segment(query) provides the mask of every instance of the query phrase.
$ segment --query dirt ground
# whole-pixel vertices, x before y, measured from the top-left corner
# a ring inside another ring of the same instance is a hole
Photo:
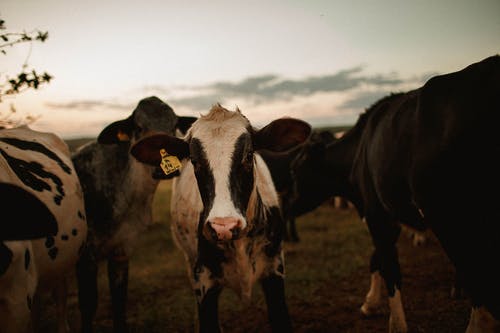
[[[450,297],[450,293],[454,277],[454,270],[435,238],[431,235],[423,246],[415,248],[411,240],[402,235],[398,248],[400,255],[400,261],[403,278],[402,292],[409,332],[465,332],[470,310],[470,303],[466,298],[454,299]],[[297,332],[388,332],[388,325],[389,309],[387,304],[380,314],[374,317],[367,318],[361,315],[359,309],[369,288],[369,276],[367,267],[355,271],[343,278],[335,285],[323,285],[316,293],[321,296],[321,301],[316,303],[301,303],[293,312],[295,327]]]
[[[286,244],[286,292],[288,305],[295,332],[388,332],[388,305],[376,317],[363,318],[359,311],[369,287],[369,259],[373,248],[365,225],[352,209],[342,210],[325,205],[315,211],[298,219],[300,242],[296,244]],[[171,241],[168,219],[161,219],[143,236],[130,265],[128,320],[131,332],[194,332],[194,301],[186,275],[183,256]],[[454,270],[434,237],[430,234],[424,246],[415,247],[406,235],[402,233],[398,246],[403,279],[402,297],[410,332],[465,332],[471,306],[467,299],[452,299],[449,294],[454,278]],[[262,293],[257,285],[250,305],[243,304],[233,293],[224,291],[220,303],[220,319],[224,332],[270,332],[267,320],[266,307]],[[99,270],[99,306],[96,318],[96,332],[111,332],[110,303],[104,262]],[[70,326],[73,332],[79,332],[79,318],[75,288],[73,284],[70,291],[69,308]],[[45,306],[42,326],[46,332],[55,332],[55,312],[48,296],[44,301]]]
[[[402,292],[409,332],[421,333],[426,332],[438,333],[453,332],[465,332],[470,312],[470,303],[466,298],[456,299],[449,297],[454,278],[454,270],[444,253],[437,240],[432,234],[427,235],[426,243],[418,247],[414,246],[411,239],[407,235],[402,233],[398,245],[403,281]],[[361,315],[359,309],[369,288],[368,258],[366,266],[356,269],[333,284],[326,281],[321,283],[313,293],[312,297],[299,300],[293,298],[289,304],[295,332],[388,332],[389,309],[387,304],[378,316],[367,318]],[[241,317],[237,316],[225,325],[229,332],[271,332],[264,321],[265,313],[251,314],[256,317],[251,319],[244,326],[240,323]],[[296,246],[288,256],[300,256],[300,246]],[[259,326],[254,322],[259,320]],[[230,329],[239,326],[237,330]]]

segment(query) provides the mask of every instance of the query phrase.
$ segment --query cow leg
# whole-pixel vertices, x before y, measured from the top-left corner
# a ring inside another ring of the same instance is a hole
[[[67,283],[66,278],[63,278],[53,290],[53,298],[55,299],[58,319],[58,333],[66,333],[70,331],[68,322],[67,317]]]
[[[95,257],[90,249],[87,248],[82,254],[77,264],[76,271],[78,286],[79,307],[81,316],[81,333],[89,333],[93,331],[93,327],[92,327],[97,308],[98,289],[97,288],[97,263]]]
[[[386,284],[389,298],[390,315],[389,322],[389,330],[391,333],[400,332],[407,332],[407,327],[404,310],[402,305],[401,294],[401,275],[400,268],[396,246],[400,231],[400,225],[394,221],[392,221],[386,216],[379,216],[373,217],[367,216],[366,220],[380,263],[380,273]]]
[[[219,296],[222,290],[221,286],[213,286],[208,289],[202,297],[202,299],[198,301],[198,332],[201,333],[222,332],[219,325],[218,312],[218,304]]]
[[[108,260],[108,275],[109,287],[111,295],[113,318],[113,322],[114,332],[120,333],[127,332],[126,315],[127,292],[128,284],[128,279],[129,261],[127,255],[121,254],[123,255],[116,255]]]
[[[465,292],[463,288],[463,283],[459,274],[455,271],[454,281],[450,292],[450,297],[454,299],[464,299],[466,295],[465,296]]]
[[[295,218],[290,218],[289,221],[289,228],[290,226],[289,233],[290,234],[289,236],[291,241],[294,242],[299,242],[300,240],[296,227],[296,222]]]
[[[13,299],[5,301],[3,299],[0,303],[0,332],[5,333],[33,332],[33,326],[30,319],[30,312],[26,305],[25,301],[19,303],[17,299],[13,298]]]
[[[271,274],[263,279],[261,282],[267,305],[269,321],[273,332],[292,332],[291,321],[285,299],[284,280],[282,276],[275,274]]]
[[[298,242],[300,241],[296,227],[295,218],[291,217],[286,219],[285,220],[283,234],[283,240],[287,242]]]
[[[383,279],[380,273],[380,261],[376,251],[374,251],[371,258],[370,265],[370,271],[371,275],[370,288],[365,298],[365,301],[361,308],[362,314],[366,316],[371,316],[379,313],[380,308],[382,304],[381,300],[382,294]]]
[[[38,292],[35,292],[32,299],[31,300],[31,324],[33,332],[41,332],[40,321],[41,323],[41,310],[40,297]]]

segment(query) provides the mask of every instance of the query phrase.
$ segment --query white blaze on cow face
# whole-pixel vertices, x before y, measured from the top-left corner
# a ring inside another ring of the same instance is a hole
[[[249,122],[239,111],[233,112],[226,110],[219,106],[214,106],[208,115],[201,117],[192,127],[189,134],[191,157],[205,209],[204,214],[204,233],[207,238],[222,241],[238,238],[247,226],[245,212],[253,185],[253,165],[254,161]]]

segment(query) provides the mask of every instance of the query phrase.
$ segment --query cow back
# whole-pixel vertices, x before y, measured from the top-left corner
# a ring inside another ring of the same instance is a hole
[[[31,241],[7,242],[8,246],[30,249],[30,261],[36,270],[40,286],[51,285],[58,282],[61,276],[74,266],[87,234],[87,228],[82,190],[70,157],[69,150],[65,142],[54,134],[34,131],[26,127],[11,129],[0,130],[0,181],[15,185],[38,198],[49,210],[55,218],[57,225],[57,232],[44,238]],[[18,223],[14,218],[1,223]],[[22,256],[28,256],[23,249]],[[31,216],[36,220],[37,216]]]

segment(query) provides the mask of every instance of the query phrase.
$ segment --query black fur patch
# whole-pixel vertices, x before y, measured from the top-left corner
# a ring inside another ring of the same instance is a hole
[[[254,182],[253,175],[254,160],[253,156],[253,152],[250,139],[252,139],[248,133],[243,133],[237,140],[235,144],[232,159],[229,178],[229,182],[231,198],[236,208],[244,215],[247,209],[250,196]]]
[[[26,249],[25,254],[25,269],[28,270],[31,258],[30,257],[30,253],[29,249]]]
[[[269,211],[267,217],[267,222],[266,237],[269,241],[269,243],[265,248],[265,252],[268,257],[273,257],[281,252],[283,237],[284,229],[284,225],[285,221],[283,219],[280,211],[278,207],[274,206],[275,207],[269,207]]]
[[[56,247],[52,247],[54,248],[51,248],[48,252],[49,257],[53,260],[55,260],[57,256],[58,252],[58,248]]]
[[[10,264],[12,260],[13,254],[11,250],[2,242],[0,242],[0,276],[1,276],[7,271]]]
[[[0,240],[23,240],[41,238],[51,235],[57,234],[58,228],[57,222],[54,216],[44,203],[38,199],[35,195],[18,186],[6,183],[0,183],[0,198],[2,198],[2,223],[0,225]]]
[[[65,195],[62,182],[60,178],[54,174],[45,170],[43,166],[39,163],[34,161],[30,162],[15,158],[6,153],[4,150],[0,149],[0,153],[20,180],[27,186],[36,191],[41,192],[45,190],[51,192],[52,188],[47,182],[43,181],[43,179],[51,179],[56,186],[57,194],[54,195],[54,202],[58,205],[60,205],[62,199]]]
[[[84,251],[84,250],[86,246],[86,242],[84,241],[79,248],[78,253],[79,256],[81,256]]]
[[[28,150],[35,151],[41,153],[45,155],[49,158],[57,162],[61,169],[68,174],[71,174],[71,168],[66,164],[54,153],[41,144],[36,142],[22,140],[14,138],[0,138],[0,140],[8,144],[16,147],[23,150]]]
[[[27,295],[27,306],[30,311],[31,311],[32,307],[32,297],[29,295]]]
[[[200,193],[204,207],[204,212],[209,212],[213,204],[213,200],[215,195],[215,182],[212,170],[211,169],[205,152],[201,143],[198,139],[194,138],[191,140],[190,147],[191,161],[194,167],[196,177]],[[201,223],[199,227],[204,227]]]
[[[54,244],[55,242],[54,237],[50,236],[46,238],[45,246],[48,248],[51,248]]]
[[[223,250],[219,248],[215,245],[210,242],[201,235],[198,239],[198,257],[197,261],[195,265],[195,279],[197,280],[201,271],[202,267],[208,268],[211,274],[211,277],[221,278],[223,275],[222,267],[222,263],[226,261]]]

